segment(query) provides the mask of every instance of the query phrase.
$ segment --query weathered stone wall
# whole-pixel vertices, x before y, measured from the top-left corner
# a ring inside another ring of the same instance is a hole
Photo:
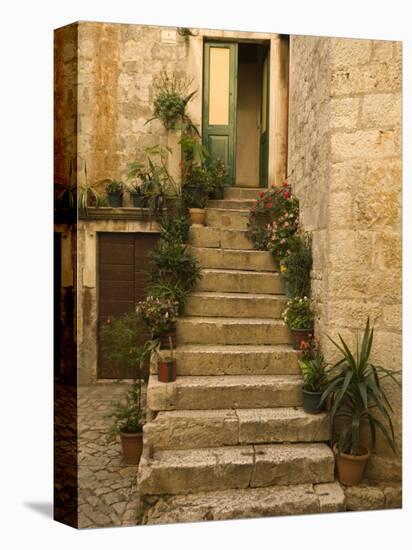
[[[62,184],[69,184],[69,166],[71,161],[76,159],[77,149],[77,111],[78,49],[78,23],[55,30],[54,35],[54,182]]]
[[[79,27],[79,134],[79,157],[87,161],[89,180],[93,182],[106,178],[125,178],[127,171],[126,166],[129,161],[143,158],[145,149],[156,144],[168,145],[168,135],[162,124],[156,120],[146,124],[147,120],[152,116],[153,79],[163,69],[181,76],[185,74],[186,57],[187,49],[182,38],[173,30],[176,41],[168,42],[163,28],[135,25],[80,22]]]
[[[302,221],[306,229],[313,232],[313,293],[317,306],[317,330],[328,361],[336,359],[336,351],[325,335],[337,337],[338,333],[354,344],[357,331],[363,328],[368,314],[375,323],[375,340],[372,358],[376,363],[400,371],[402,354],[401,313],[401,107],[402,98],[401,79],[402,75],[401,44],[396,42],[292,36],[290,47],[290,84],[288,169],[290,181],[301,202]],[[399,478],[401,474],[400,458],[394,458],[387,445],[380,440],[376,455],[370,462],[368,474],[371,478]],[[388,385],[391,402],[395,409],[395,427],[399,444],[401,436],[401,390]]]

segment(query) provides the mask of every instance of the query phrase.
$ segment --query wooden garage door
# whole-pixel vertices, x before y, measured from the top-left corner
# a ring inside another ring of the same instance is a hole
[[[145,298],[146,294],[145,288],[146,284],[145,272],[148,262],[148,253],[154,246],[159,238],[158,234],[148,233],[99,233],[98,263],[99,285],[99,327],[110,317],[123,315],[134,310],[138,301]],[[98,358],[98,378],[133,378],[136,374],[130,369],[113,367],[99,351]],[[144,341],[150,334],[142,333],[140,343]]]

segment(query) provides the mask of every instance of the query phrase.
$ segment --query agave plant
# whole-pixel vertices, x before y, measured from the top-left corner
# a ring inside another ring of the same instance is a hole
[[[322,395],[321,404],[330,397],[330,408],[329,413],[333,424],[339,418],[343,424],[338,428],[339,434],[337,445],[339,451],[353,455],[361,455],[361,426],[365,425],[369,426],[371,438],[372,450],[375,446],[377,429],[381,432],[393,451],[397,451],[391,413],[394,412],[380,381],[387,377],[400,386],[397,377],[398,373],[389,370],[381,366],[375,365],[370,362],[370,357],[373,343],[374,329],[370,327],[370,321],[368,317],[359,350],[359,339],[357,338],[355,355],[352,353],[340,334],[339,336],[340,344],[328,337],[341,353],[342,357],[329,371],[330,378],[327,386]],[[379,412],[383,418],[376,418],[375,411]]]

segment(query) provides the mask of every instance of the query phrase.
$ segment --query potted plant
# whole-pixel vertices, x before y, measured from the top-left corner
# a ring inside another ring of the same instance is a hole
[[[192,291],[201,275],[201,271],[199,265],[190,248],[180,242],[161,238],[149,254],[149,285],[160,282],[170,285],[177,282],[185,291]]]
[[[280,270],[281,278],[284,283],[285,293],[288,298],[297,296],[301,297],[306,296],[310,296],[311,286],[311,281],[310,276],[312,265],[311,235],[308,233],[301,234],[297,231],[292,241],[292,245],[289,249],[289,253],[280,261]]]
[[[154,98],[153,103],[153,117],[146,122],[147,123],[154,119],[159,119],[167,130],[174,130],[184,125],[191,124],[189,117],[186,115],[185,110],[188,103],[195,95],[196,91],[187,93],[192,81],[186,77],[180,77],[174,73],[169,73],[163,70],[154,78],[153,85]]]
[[[178,308],[179,304],[175,301],[168,299],[156,297],[149,295],[145,300],[138,303],[137,311],[141,318],[147,325],[151,329],[154,339],[158,339],[160,344],[160,349],[166,349],[169,343],[169,337],[174,345],[176,344],[176,324],[178,313]]]
[[[373,342],[374,329],[370,327],[370,322],[368,317],[359,349],[359,338],[356,344],[356,350],[353,354],[339,333],[340,344],[329,338],[339,351],[341,355],[339,361],[329,370],[329,380],[321,399],[321,404],[329,399],[330,405],[329,413],[332,423],[335,443],[333,447],[336,458],[338,476],[341,483],[349,486],[358,484],[362,479],[368,459],[375,446],[377,429],[381,432],[392,450],[396,452],[395,438],[393,424],[391,418],[392,408],[381,383],[382,379],[388,379],[400,385],[397,377],[399,373],[393,372],[383,367],[371,363],[370,358]],[[367,441],[367,429],[369,433],[370,445]]]
[[[106,191],[108,199],[109,205],[112,207],[121,207],[123,198],[123,182],[112,179],[106,179],[101,182],[106,184]]]
[[[319,350],[315,350],[314,356],[310,357],[305,356],[298,362],[303,376],[303,385],[302,389],[303,399],[303,405],[304,411],[310,414],[316,414],[322,411],[324,407],[324,403],[320,404],[322,395],[327,383],[326,364],[323,354]]]
[[[170,352],[170,356],[161,357],[158,365],[158,381],[165,383],[172,382],[176,380],[176,374],[177,370],[176,363],[176,359],[174,358],[173,347],[173,342],[171,337],[169,335],[168,339]]]
[[[130,183],[129,189],[133,204],[134,207],[139,207],[141,208],[146,206],[146,194],[145,192],[149,182],[150,176],[143,162],[134,161],[127,164],[128,170],[126,178]]]
[[[222,200],[224,197],[224,190],[227,185],[227,172],[224,163],[219,159],[217,160],[209,158],[206,162],[207,169],[209,182],[208,181],[209,193],[209,199]]]
[[[112,411],[108,416],[112,417],[113,421],[108,434],[108,441],[113,440],[119,435],[124,459],[127,464],[138,464],[142,453],[142,444],[144,417],[142,409],[141,388],[141,378],[134,380],[124,399],[112,404]]]
[[[186,173],[184,183],[182,189],[184,203],[185,203],[188,209],[192,225],[205,225],[205,209],[209,193],[209,181],[207,171],[201,163],[192,163]]]
[[[282,315],[284,321],[291,331],[293,348],[297,350],[301,349],[301,342],[307,342],[313,337],[314,314],[312,306],[312,301],[306,296],[302,297],[294,297],[287,302],[286,307]]]
[[[294,243],[295,236],[299,227],[299,202],[292,194],[290,187],[285,181],[282,185],[272,185],[268,190],[258,192],[256,204],[250,210],[246,233],[247,237],[251,240],[257,250],[266,250],[270,251],[276,263],[281,265],[283,259],[289,255]]]

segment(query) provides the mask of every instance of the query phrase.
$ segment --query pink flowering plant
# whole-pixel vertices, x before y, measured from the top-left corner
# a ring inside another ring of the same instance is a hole
[[[179,304],[174,300],[164,298],[156,297],[149,295],[145,300],[138,303],[136,311],[149,328],[150,328],[154,335],[162,334],[173,330],[177,321]]]
[[[247,236],[253,243],[256,249],[270,251],[276,261],[281,262],[283,258],[287,257],[294,245],[299,227],[299,204],[297,198],[292,195],[289,183],[285,182],[281,185],[272,185],[269,189],[259,192],[256,204],[250,209],[249,220],[247,226]]]

